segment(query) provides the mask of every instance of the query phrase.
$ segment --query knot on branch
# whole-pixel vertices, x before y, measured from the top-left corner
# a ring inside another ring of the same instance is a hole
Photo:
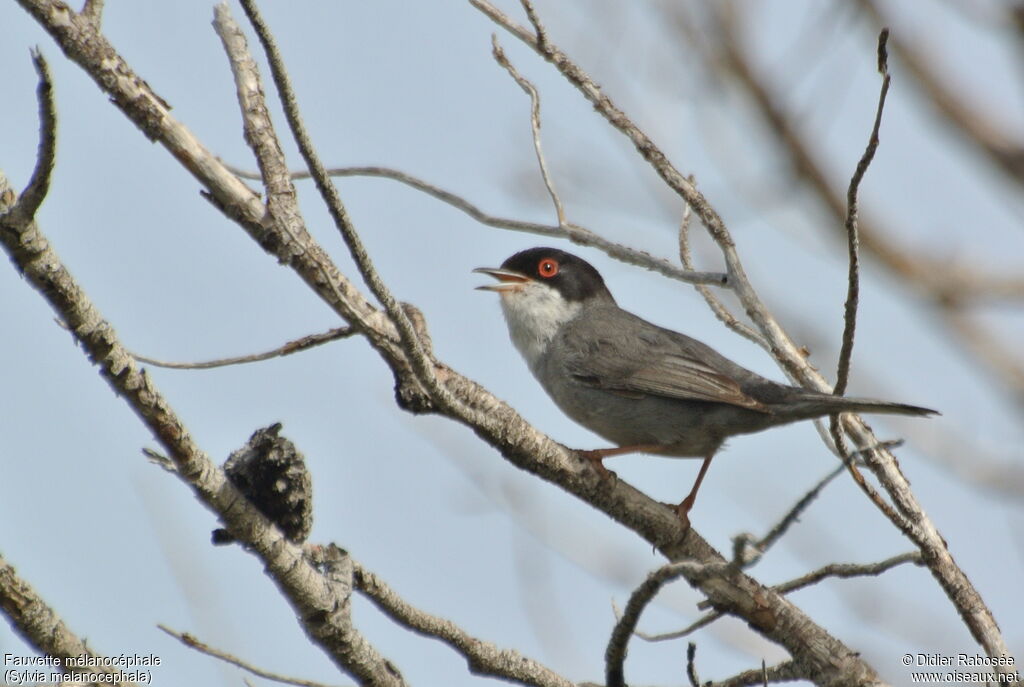
[[[276,423],[268,427],[258,429],[244,446],[231,454],[223,466],[227,477],[260,512],[275,524],[290,541],[300,545],[308,536],[312,527],[312,480],[302,455],[291,441],[279,435],[282,424]],[[217,529],[212,532],[212,542],[216,545],[228,544],[236,540],[226,529]]]

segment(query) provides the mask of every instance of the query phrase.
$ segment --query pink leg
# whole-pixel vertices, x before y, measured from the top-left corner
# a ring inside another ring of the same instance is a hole
[[[714,453],[705,458],[700,469],[697,477],[687,497],[682,500],[676,509],[680,517],[685,523],[689,524],[688,514],[694,504],[697,493],[714,456]]]
[[[604,477],[614,476],[614,473],[607,469],[604,465],[603,460],[607,458],[630,453],[643,452],[655,452],[662,447],[655,444],[649,444],[645,445],[636,445],[590,450],[580,450],[576,452],[580,457],[592,463],[601,474]]]

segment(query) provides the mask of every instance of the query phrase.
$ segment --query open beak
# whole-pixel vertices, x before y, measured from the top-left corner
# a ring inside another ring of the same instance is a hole
[[[531,281],[529,277],[514,271],[498,268],[485,268],[481,267],[473,270],[474,273],[481,273],[489,275],[498,280],[498,283],[478,286],[475,290],[482,290],[498,292],[504,292],[515,291],[527,282]]]

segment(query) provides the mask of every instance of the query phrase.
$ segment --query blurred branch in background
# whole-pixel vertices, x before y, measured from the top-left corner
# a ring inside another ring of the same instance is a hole
[[[951,132],[975,147],[978,152],[988,158],[994,168],[1004,173],[1006,177],[1024,190],[1024,142],[1019,131],[1011,131],[1011,122],[1000,120],[993,109],[971,102],[968,94],[954,86],[954,79],[942,75],[937,66],[942,64],[942,55],[920,37],[913,35],[913,30],[894,22],[875,0],[858,0],[858,5],[872,25],[892,26],[896,36],[892,43],[893,51],[912,78],[910,82],[916,86],[933,108],[947,123]],[[982,27],[997,41],[1015,19],[1015,10],[1007,6],[1001,22],[994,22]],[[972,69],[980,69],[983,65],[973,65]]]
[[[1024,265],[1012,272],[997,274],[989,266],[971,265],[930,254],[920,247],[901,244],[895,237],[906,234],[878,217],[877,211],[864,210],[860,222],[861,245],[868,254],[887,268],[910,289],[919,293],[934,304],[935,311],[947,324],[946,331],[988,369],[994,384],[1010,393],[1024,411],[1024,357],[999,342],[1000,335],[985,326],[971,314],[971,309],[1002,302],[1019,305],[1024,298]],[[680,28],[679,33],[704,60],[709,71],[728,74],[733,82],[746,91],[766,125],[765,130],[775,138],[779,154],[786,159],[795,176],[814,192],[833,220],[829,224],[839,235],[846,211],[841,182],[832,178],[818,152],[819,148],[787,110],[785,98],[774,90],[771,80],[757,70],[749,54],[746,15],[723,3],[712,3],[702,6],[707,16],[699,18],[685,5],[662,5],[667,19]],[[893,45],[901,47],[898,30],[894,35]],[[894,47],[894,51],[903,57],[903,48]],[[997,158],[1004,161],[1008,156],[1000,154]],[[934,244],[928,248],[934,252],[938,246]]]

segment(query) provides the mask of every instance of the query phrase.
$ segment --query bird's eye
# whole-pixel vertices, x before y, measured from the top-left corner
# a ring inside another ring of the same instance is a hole
[[[538,272],[541,277],[548,278],[554,277],[559,272],[559,264],[557,260],[550,258],[542,258],[538,264]]]

